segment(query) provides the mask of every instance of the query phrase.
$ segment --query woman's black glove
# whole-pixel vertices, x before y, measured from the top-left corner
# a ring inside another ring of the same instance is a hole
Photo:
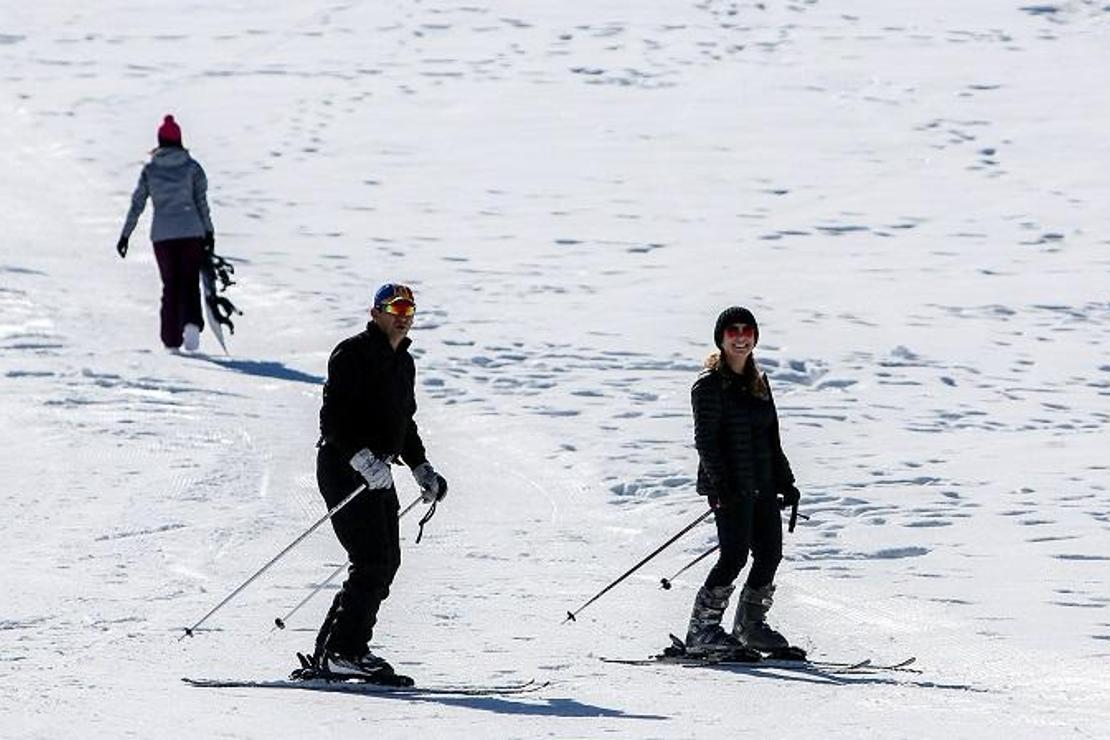
[[[121,258],[125,258],[128,250],[128,237],[121,236],[116,246],[116,250]]]
[[[800,490],[792,484],[787,489],[780,492],[780,509],[785,509],[797,506],[800,501]]]

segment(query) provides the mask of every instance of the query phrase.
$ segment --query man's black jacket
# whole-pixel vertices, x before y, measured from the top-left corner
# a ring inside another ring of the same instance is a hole
[[[364,447],[385,459],[399,454],[408,467],[415,467],[426,461],[426,453],[413,417],[417,409],[414,390],[415,364],[407,349],[411,341],[406,337],[394,351],[386,335],[371,321],[365,331],[343,341],[333,350],[328,363],[328,377],[324,387],[320,421],[322,440],[333,447],[347,460]]]

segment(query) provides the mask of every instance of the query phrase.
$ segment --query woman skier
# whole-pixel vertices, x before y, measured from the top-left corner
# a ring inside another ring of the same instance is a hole
[[[752,651],[774,653],[788,649],[788,641],[766,623],[765,616],[772,603],[774,575],[782,557],[782,525],[779,510],[796,504],[800,497],[790,466],[781,446],[777,414],[767,379],[758,366],[752,352],[760,337],[755,316],[747,309],[735,306],[725,309],[717,319],[713,337],[718,350],[710,355],[692,390],[695,443],[699,456],[697,491],[707,497],[714,512],[720,549],[717,561],[695,599],[686,638],[688,654],[716,655]],[[732,631],[727,633],[721,626],[722,616],[750,551],[753,562],[739,599]]]
[[[207,180],[204,170],[183,146],[181,130],[172,115],[166,115],[157,132],[158,147],[152,152],[151,160],[142,169],[117,247],[120,257],[124,259],[128,250],[128,242],[149,197],[153,203],[151,235],[163,287],[161,306],[161,339],[166,349],[175,350],[181,347],[192,352],[199,347],[199,336],[203,326],[200,286],[200,270],[207,251],[214,249],[214,231],[206,198]]]

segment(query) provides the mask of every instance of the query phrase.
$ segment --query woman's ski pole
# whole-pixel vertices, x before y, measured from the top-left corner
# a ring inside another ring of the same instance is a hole
[[[679,570],[670,578],[661,578],[661,586],[664,590],[668,590],[673,586],[672,581],[689,569],[718,550],[721,545],[717,544],[688,563]],[[803,514],[799,514],[797,510],[797,504],[793,504],[792,508],[789,527],[789,531],[793,533],[796,520],[799,517],[807,520],[810,518]]]
[[[679,568],[675,575],[669,578],[659,578],[659,584],[665,590],[669,590],[673,585],[671,581],[683,575],[686,571],[695,566],[720,549],[720,545],[717,544],[707,550],[702,554],[691,560],[681,568]],[[806,519],[810,519],[804,514],[798,514],[798,505],[790,506],[790,531],[794,531],[794,526],[799,517]]]
[[[350,562],[345,562],[332,572],[324,581],[319,584],[309,593],[295,606],[287,613],[282,617],[277,617],[274,621],[276,629],[284,629],[286,621],[288,620],[318,593],[342,573],[348,566]],[[423,499],[419,495],[415,500],[410,503],[406,508],[399,513],[398,520],[402,518]]]
[[[708,509],[696,519],[627,571],[574,611],[568,611],[564,624],[569,621],[576,621],[576,615],[583,610],[648,562],[713,513],[713,509]]]
[[[364,483],[354,490],[276,555],[221,601],[191,627],[184,628],[184,633],[179,640],[187,636],[192,637],[196,629],[243,590],[320,526],[327,521],[358,495],[367,489],[367,485]]]
[[[661,578],[661,585],[664,590],[669,590],[672,586],[672,581],[680,575],[707,557],[716,552],[719,548],[719,543],[700,555],[677,571],[670,579],[666,578]]]

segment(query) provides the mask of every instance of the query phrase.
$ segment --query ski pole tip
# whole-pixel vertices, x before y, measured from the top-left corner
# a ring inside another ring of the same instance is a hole
[[[576,621],[574,614],[572,612],[568,611],[567,616],[563,623],[565,624],[565,623],[569,622]]]
[[[285,628],[285,624],[283,620],[279,617],[274,620],[276,628],[284,630]]]
[[[665,590],[670,590],[672,586],[671,581],[665,578],[661,578],[661,587]]]

